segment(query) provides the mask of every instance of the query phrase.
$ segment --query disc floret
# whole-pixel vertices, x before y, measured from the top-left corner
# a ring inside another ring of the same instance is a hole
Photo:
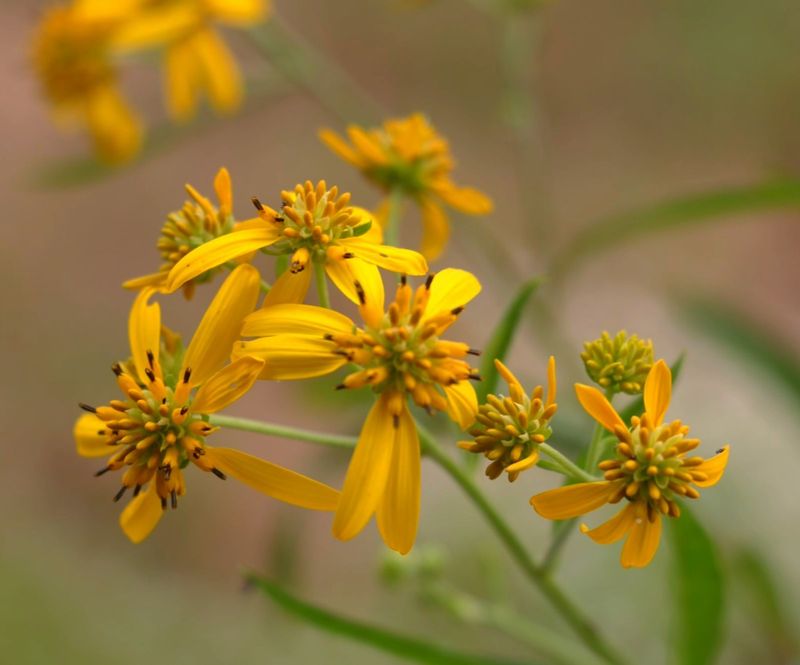
[[[645,381],[654,361],[652,340],[641,340],[637,335],[629,335],[624,331],[620,331],[612,338],[608,332],[603,332],[600,338],[584,344],[584,350],[581,354],[587,373],[592,380],[612,394],[618,393],[641,394]]]

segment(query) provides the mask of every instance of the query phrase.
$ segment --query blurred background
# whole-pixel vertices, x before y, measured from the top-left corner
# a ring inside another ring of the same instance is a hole
[[[100,403],[116,395],[110,364],[127,354],[126,320],[132,296],[119,287],[123,280],[153,271],[160,262],[154,246],[166,213],[181,207],[187,181],[207,195],[220,165],[231,170],[237,216],[250,217],[250,196],[275,204],[281,190],[320,177],[353,193],[353,202],[373,208],[380,195],[317,140],[319,127],[343,130],[345,122],[265,60],[241,30],[225,34],[248,78],[261,87],[234,119],[202,118],[127,167],[80,178],[88,150],[84,138],[57,132],[30,65],[30,37],[48,2],[6,2],[0,6],[2,253],[2,410],[4,463],[0,467],[0,645],[5,663],[83,663],[393,663],[402,661],[300,624],[242,585],[242,571],[258,570],[326,608],[469,651],[535,661],[531,647],[487,627],[469,626],[418,598],[413,583],[387,589],[378,574],[384,551],[373,525],[357,540],[342,544],[330,537],[330,517],[285,506],[238,485],[189,474],[187,497],[144,544],[132,546],[117,527],[116,479],[92,477],[96,463],[76,456],[71,431],[79,402]],[[485,287],[452,336],[481,348],[521,280],[546,273],[552,260],[590,225],[670,200],[797,177],[800,166],[800,8],[790,0],[675,0],[671,2],[553,0],[535,14],[502,10],[500,3],[438,0],[427,3],[277,0],[273,8],[280,21],[348,73],[391,117],[422,111],[452,143],[458,183],[481,188],[493,197],[496,211],[488,218],[453,217],[453,242],[434,267],[458,266],[475,271]],[[608,244],[542,286],[507,361],[528,384],[543,382],[546,357],[559,354],[560,417],[587,440],[593,424],[577,409],[570,384],[579,379],[582,342],[623,328],[654,340],[658,358],[687,357],[669,414],[691,424],[706,454],[730,442],[733,454],[724,481],[704,494],[695,511],[719,549],[727,581],[721,663],[791,663],[800,598],[798,464],[800,457],[800,329],[797,201],[793,207],[775,205]],[[665,542],[651,567],[622,571],[616,546],[600,547],[577,535],[567,542],[556,578],[635,663],[674,663],[671,550]],[[541,597],[522,580],[480,517],[447,477],[425,461],[419,550],[436,543],[446,550],[441,576],[477,598],[507,591],[519,612],[567,634]],[[310,385],[260,383],[231,413],[317,429],[355,434],[368,406],[327,392],[335,384],[324,380]],[[348,455],[305,444],[221,431],[214,438],[340,486]],[[552,528],[528,506],[529,495],[558,481],[537,469],[513,484],[477,478],[535,554],[545,550]],[[124,91],[154,126],[165,122],[157,69],[136,60],[125,68]],[[214,289],[205,287],[188,303],[176,296],[164,308],[166,323],[190,335]],[[410,211],[401,237],[415,244],[419,225]]]

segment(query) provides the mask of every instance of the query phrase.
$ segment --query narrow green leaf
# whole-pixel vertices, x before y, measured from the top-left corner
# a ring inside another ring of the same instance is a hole
[[[787,208],[800,208],[800,180],[779,180],[765,183],[728,188],[679,198],[605,218],[591,225],[577,235],[556,262],[558,272],[562,274],[576,258],[598,253],[611,246],[615,247],[631,239],[656,232],[705,223],[738,215]]]
[[[721,643],[724,624],[724,575],[719,556],[715,545],[702,526],[684,504],[680,518],[667,520],[673,553],[673,566],[670,584],[675,594],[673,652],[673,661],[678,665],[709,665],[714,662]]]
[[[494,365],[494,359],[504,360],[513,340],[514,335],[521,319],[524,308],[541,283],[541,278],[535,278],[522,285],[505,311],[483,352],[483,360],[481,366],[481,374],[482,380],[476,387],[479,403],[483,403],[488,395],[496,392],[499,375]]]
[[[800,358],[772,334],[743,313],[729,306],[704,298],[691,297],[680,300],[679,305],[688,322],[734,351],[740,358],[763,371],[782,387],[795,399],[800,399]]]
[[[495,658],[462,654],[418,638],[409,637],[368,624],[350,619],[310,604],[296,597],[269,580],[255,575],[248,575],[248,581],[264,593],[283,609],[310,624],[322,630],[345,637],[388,653],[396,657],[431,665],[520,665],[509,661]]]

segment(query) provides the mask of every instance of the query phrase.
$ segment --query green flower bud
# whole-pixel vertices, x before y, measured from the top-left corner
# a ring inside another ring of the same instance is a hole
[[[629,335],[624,331],[620,331],[613,338],[605,331],[599,339],[584,344],[584,351],[580,354],[590,379],[611,393],[638,394],[642,392],[645,380],[654,362],[652,340],[641,340],[637,335]]]

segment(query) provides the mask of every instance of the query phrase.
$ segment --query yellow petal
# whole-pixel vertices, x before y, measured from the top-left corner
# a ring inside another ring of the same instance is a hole
[[[361,219],[359,226],[371,221],[371,226],[367,232],[359,237],[366,241],[379,245],[383,243],[383,233],[380,222],[377,220],[376,215],[365,209],[357,206],[352,206],[353,215]]]
[[[422,228],[421,253],[430,261],[436,260],[444,251],[450,236],[450,225],[446,214],[439,204],[425,197],[421,202]]]
[[[624,422],[617,413],[606,397],[597,388],[583,384],[575,384],[576,394],[580,403],[589,415],[590,415],[606,429],[613,433],[615,426],[619,426],[627,430]]]
[[[334,536],[343,540],[351,539],[361,531],[377,508],[385,492],[389,474],[396,434],[393,416],[389,409],[389,394],[383,393],[371,409],[365,421],[355,450],[348,468],[340,502],[335,515],[333,527]]]
[[[262,308],[269,308],[273,306],[289,303],[294,304],[301,303],[305,300],[311,281],[312,270],[310,266],[306,266],[303,270],[293,274],[290,270],[285,270],[281,276],[277,279],[263,301]]]
[[[244,318],[255,309],[260,287],[260,277],[257,269],[249,265],[240,265],[225,280],[206,311],[186,351],[183,362],[183,369],[191,368],[191,385],[198,385],[202,383],[223,366],[229,358],[234,342],[239,338]]]
[[[239,343],[234,346],[233,353],[234,358],[250,355],[265,360],[265,367],[258,378],[268,380],[295,380],[315,377],[329,374],[347,363],[347,359],[335,354],[336,345],[317,336],[290,334],[282,334]]]
[[[481,285],[473,274],[464,270],[449,268],[436,273],[431,284],[429,298],[422,321],[467,305],[481,290]]]
[[[345,141],[336,133],[328,129],[321,129],[318,134],[321,141],[330,149],[340,157],[355,167],[360,168],[364,165],[364,161],[358,153]]]
[[[128,327],[131,352],[136,369],[141,382],[146,384],[149,382],[144,370],[149,366],[147,355],[148,351],[152,352],[157,361],[159,357],[161,320],[159,303],[148,304],[148,300],[154,293],[153,288],[145,288],[139,293],[134,301],[129,317]]]
[[[73,433],[78,454],[84,457],[97,457],[108,456],[117,449],[108,445],[108,439],[105,433],[106,423],[93,414],[87,413],[80,416],[77,420],[74,426]]]
[[[646,516],[635,516],[627,539],[623,547],[621,555],[621,563],[624,568],[637,567],[643,567],[649,564],[658,549],[662,526],[661,515],[656,513],[654,521],[650,522]]]
[[[240,256],[257,250],[272,244],[277,240],[279,233],[277,225],[264,223],[262,228],[250,229],[230,233],[217,238],[198,247],[182,258],[170,271],[167,287],[168,292],[173,292],[179,288],[186,282],[206,272]]]
[[[225,408],[239,399],[249,390],[258,378],[264,366],[264,359],[245,356],[238,359],[211,376],[200,388],[191,404],[191,408],[194,413],[207,414],[215,413]]]
[[[662,423],[671,399],[671,373],[669,368],[663,360],[659,360],[652,367],[646,379],[643,394],[646,413],[651,426],[657,426]]]
[[[548,519],[560,520],[573,518],[595,510],[608,502],[624,481],[598,481],[599,482],[573,484],[561,487],[541,493],[532,497],[530,503],[539,514]]]
[[[384,245],[376,245],[361,237],[340,239],[340,244],[357,257],[387,270],[394,272],[412,275],[421,275],[427,273],[428,267],[426,260],[420,253],[411,250]]]
[[[271,497],[293,505],[314,510],[332,511],[336,509],[339,499],[339,492],[324,484],[290,470],[234,449],[206,446],[206,458],[215,468],[258,491]]]
[[[385,490],[377,508],[376,517],[379,530],[386,545],[401,554],[407,554],[413,546],[418,526],[421,488],[420,483],[420,446],[416,426],[405,404],[399,418]]]
[[[490,213],[493,209],[493,203],[491,199],[483,193],[473,188],[467,187],[458,187],[449,182],[446,186],[440,187],[436,187],[435,190],[442,200],[452,207],[467,214],[476,215],[482,215]]]
[[[257,310],[246,318],[242,331],[242,337],[258,337],[282,334],[298,334],[323,336],[329,333],[352,333],[355,327],[354,323],[347,317],[331,309],[308,305],[286,304],[281,304]]]
[[[635,516],[635,506],[629,502],[617,515],[593,530],[588,529],[583,523],[580,527],[581,532],[587,535],[597,543],[602,544],[611,544],[623,538],[629,531],[633,525]]]
[[[131,500],[126,506],[122,512],[119,519],[120,526],[127,537],[135,544],[139,543],[145,539],[154,529],[163,515],[163,511],[160,498],[156,491],[156,482],[151,481],[147,489]]]
[[[476,415],[478,411],[478,404],[476,392],[472,385],[469,381],[461,381],[453,385],[443,387],[448,401],[447,413],[452,420],[457,423],[462,430],[466,430],[475,420]]]
[[[144,133],[140,119],[125,101],[114,85],[106,85],[98,88],[86,98],[85,112],[87,125],[96,151],[102,159],[110,163],[123,163],[133,157],[140,149]]]
[[[270,2],[266,0],[204,0],[204,6],[215,19],[239,26],[245,26],[265,19],[270,8]]]
[[[204,84],[212,106],[217,113],[223,114],[232,112],[240,106],[243,96],[243,86],[239,69],[230,51],[213,29],[207,29],[197,34],[193,40],[193,46],[198,63],[202,73]]]
[[[160,287],[165,285],[168,273],[163,271],[159,272],[153,273],[128,280],[122,284],[123,288],[131,290],[139,290],[147,286]]]
[[[354,257],[349,259],[328,259],[325,264],[326,274],[343,295],[356,304],[361,304],[356,283],[361,284],[367,301],[375,304],[375,309],[383,313],[383,300],[384,294],[382,278],[378,269],[375,265]]]
[[[347,129],[348,135],[353,145],[366,160],[374,165],[378,165],[387,163],[388,159],[381,145],[371,136],[361,128],[355,125],[350,125]]]
[[[557,391],[556,369],[556,365],[554,356],[550,356],[548,363],[548,387],[546,401],[546,406],[549,406],[555,403]]]
[[[190,119],[194,114],[197,104],[198,90],[201,83],[201,75],[190,40],[180,40],[170,45],[165,52],[164,84],[167,108],[171,117],[175,120],[181,122]]]
[[[183,36],[197,25],[200,18],[199,8],[185,3],[164,5],[158,10],[140,12],[130,17],[113,33],[112,43],[118,50],[139,50],[167,43],[173,43],[178,38]]]
[[[226,167],[221,167],[214,180],[214,188],[219,202],[220,212],[224,215],[232,214],[233,199],[232,198],[232,184],[230,175]]]
[[[722,450],[712,457],[706,460],[701,464],[692,470],[704,473],[708,476],[708,480],[698,481],[693,481],[697,486],[704,487],[710,487],[716,484],[722,476],[728,463],[730,445],[725,445]]]

